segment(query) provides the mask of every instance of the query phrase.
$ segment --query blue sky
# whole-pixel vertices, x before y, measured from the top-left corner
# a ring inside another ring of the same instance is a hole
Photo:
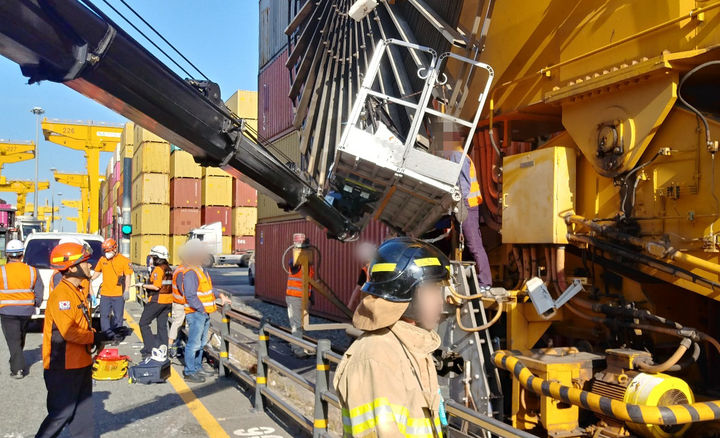
[[[256,90],[258,66],[258,2],[254,0],[125,0],[205,74],[220,85],[224,99],[229,98],[237,89]],[[45,109],[47,118],[125,123],[126,119],[61,84],[45,82],[28,86],[18,66],[0,55],[0,139],[27,141],[35,141],[35,117],[30,111],[35,105]],[[49,180],[55,193],[61,192],[64,199],[79,199],[79,190],[52,181],[51,166],[65,172],[85,172],[85,162],[82,151],[74,151],[43,141],[41,136],[39,151],[39,180]],[[6,165],[1,173],[9,179],[34,179],[34,161]],[[162,61],[174,67],[145,40],[134,32],[126,22],[119,18],[100,0],[94,2],[142,44],[158,56]],[[117,0],[107,0],[145,32],[138,20]],[[0,198],[14,204],[15,193],[0,193]],[[102,175],[110,157],[109,153],[102,156],[100,169]],[[48,190],[39,193],[41,206],[51,197]],[[62,216],[74,215],[71,209],[63,208]],[[73,225],[66,221],[62,224],[66,230],[74,230]],[[28,195],[28,202],[32,202],[32,195]],[[164,47],[157,37],[155,42]]]

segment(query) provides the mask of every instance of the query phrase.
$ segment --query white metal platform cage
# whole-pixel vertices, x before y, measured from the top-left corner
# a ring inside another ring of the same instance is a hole
[[[401,233],[412,236],[418,236],[428,230],[443,216],[449,214],[462,198],[457,184],[460,173],[468,158],[467,154],[494,75],[489,65],[450,53],[437,54],[433,49],[396,40],[379,41],[367,70],[337,149],[330,179],[331,190],[326,199],[339,208],[361,228],[372,218],[380,220]],[[486,81],[477,99],[477,108],[472,119],[468,120],[446,113],[438,96],[443,92],[448,78],[442,72],[449,60],[468,64],[466,69],[486,72]],[[404,57],[413,57],[416,65],[421,65],[416,73],[422,85],[419,90],[413,90],[408,85],[397,80]],[[394,88],[388,85],[392,77]]]

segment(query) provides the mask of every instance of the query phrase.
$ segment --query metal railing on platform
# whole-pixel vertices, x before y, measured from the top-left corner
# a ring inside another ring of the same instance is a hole
[[[206,346],[206,352],[218,360],[221,375],[228,377],[234,375],[255,390],[254,407],[258,410],[265,410],[265,401],[281,410],[315,438],[336,436],[328,430],[328,407],[332,405],[341,410],[340,401],[331,389],[330,379],[331,365],[337,365],[343,357],[332,350],[330,341],[326,339],[314,341],[296,338],[282,328],[274,326],[264,319],[259,319],[225,305],[222,309],[222,323],[220,327],[221,347],[219,353]],[[453,401],[447,401],[446,406],[447,415],[482,429],[485,438],[492,436],[518,438],[535,438],[534,435],[514,428],[496,419],[481,414]],[[315,383],[309,380],[275,360],[268,355],[268,344],[271,336],[302,348],[307,352],[316,355]],[[267,374],[270,369],[287,378],[314,395],[313,418],[308,418],[298,409],[267,385]],[[246,353],[256,357],[256,372],[255,376],[231,362],[229,355],[231,346],[235,346]],[[246,341],[232,335],[232,324],[239,324],[257,331],[257,342],[255,348]]]

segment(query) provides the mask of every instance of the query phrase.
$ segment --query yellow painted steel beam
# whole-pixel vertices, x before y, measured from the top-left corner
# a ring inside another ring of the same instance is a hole
[[[83,150],[87,161],[88,195],[89,211],[84,212],[89,215],[89,232],[94,233],[99,230],[99,201],[100,175],[99,164],[100,152],[110,152],[114,150],[121,139],[124,125],[116,124],[89,122],[72,122],[46,119],[41,123],[45,139],[62,146],[77,150]]]
[[[26,202],[26,194],[34,192],[35,186],[33,181],[21,180],[4,180],[0,184],[0,192],[13,192],[17,194],[16,210],[18,215],[26,214],[27,203]],[[40,181],[38,184],[38,191],[49,189],[49,181]]]
[[[83,226],[83,222],[81,218],[79,217],[65,217],[64,219],[73,223],[75,223],[76,227],[75,233],[76,232],[82,232]]]
[[[0,174],[5,163],[8,164],[20,162],[32,159],[35,157],[35,146],[34,142],[9,142],[11,141],[0,140]]]
[[[81,206],[78,211],[82,222],[78,232],[87,232],[86,227],[88,223],[90,211],[89,184],[89,179],[87,174],[71,173],[64,173],[56,171],[54,174],[55,181],[67,185],[74,187],[79,188],[81,192],[81,198],[80,200]]]
[[[69,208],[76,209],[79,211],[82,207],[82,201],[80,200],[72,200],[65,199],[61,200],[62,205]]]

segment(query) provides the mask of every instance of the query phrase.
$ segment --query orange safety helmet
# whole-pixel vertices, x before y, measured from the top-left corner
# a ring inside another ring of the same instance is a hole
[[[89,260],[92,254],[92,250],[89,245],[71,242],[68,242],[57,245],[52,251],[50,257],[50,266],[60,271],[64,271],[71,267],[83,262]]]
[[[117,243],[115,239],[111,238],[107,238],[102,244],[102,250],[108,252],[112,251],[116,251],[117,249]]]

